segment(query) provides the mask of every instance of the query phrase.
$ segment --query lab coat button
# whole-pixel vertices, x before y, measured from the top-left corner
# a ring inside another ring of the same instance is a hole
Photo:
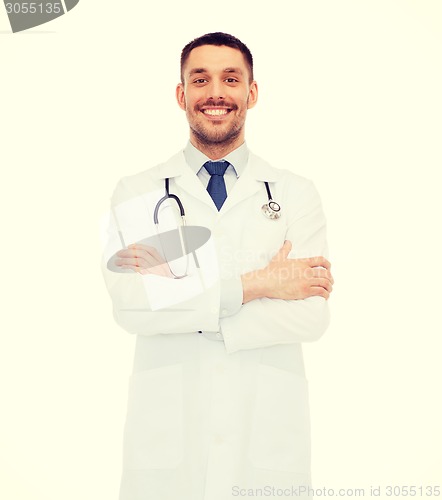
[[[222,315],[225,316],[227,315],[228,311],[227,309],[223,309],[222,311]]]

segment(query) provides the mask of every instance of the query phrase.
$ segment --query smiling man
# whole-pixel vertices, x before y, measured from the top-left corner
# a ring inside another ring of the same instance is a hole
[[[182,71],[181,73],[182,83],[177,86],[177,99],[180,106],[185,111],[190,128],[191,143],[210,157],[217,158],[227,154],[243,144],[244,140],[244,128],[247,111],[256,104],[258,94],[257,83],[253,80],[252,59],[248,63],[243,53],[237,49],[227,46],[203,45],[193,48],[189,47],[183,51],[181,62]]]
[[[111,203],[116,230],[112,241],[124,241],[112,268],[105,266],[104,275],[113,301],[115,320],[137,339],[124,440],[124,466],[119,500],[225,500],[239,496],[278,498],[282,496],[308,496],[310,473],[309,408],[301,345],[321,337],[328,325],[328,299],[334,283],[326,257],[325,221],[318,193],[311,182],[284,169],[274,167],[250,152],[245,142],[245,123],[248,110],[257,104],[258,88],[254,79],[252,54],[240,40],[225,33],[211,33],[191,41],[181,52],[181,80],[176,89],[177,104],[185,111],[191,136],[186,147],[167,162],[119,181]],[[154,223],[159,216],[166,220],[177,206],[185,213],[188,226],[209,228],[211,238],[194,252],[195,264],[178,275],[159,249],[143,242],[141,236],[155,234]],[[164,197],[166,207],[160,208],[158,201]]]

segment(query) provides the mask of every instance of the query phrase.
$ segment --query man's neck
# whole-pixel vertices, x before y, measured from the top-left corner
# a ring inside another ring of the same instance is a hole
[[[226,143],[216,144],[208,144],[202,143],[195,136],[191,135],[190,140],[193,146],[203,153],[212,160],[215,160],[223,158],[236,149],[244,143],[244,137],[237,137],[234,141]]]

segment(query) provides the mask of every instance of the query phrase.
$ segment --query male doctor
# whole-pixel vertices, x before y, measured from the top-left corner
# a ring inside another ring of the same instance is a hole
[[[250,51],[239,39],[224,33],[211,33],[191,41],[181,54],[181,80],[176,89],[177,103],[186,114],[190,129],[190,140],[184,149],[161,165],[122,179],[113,193],[108,255],[102,268],[113,303],[115,320],[137,338],[124,438],[124,459],[120,500],[224,500],[245,496],[273,498],[308,495],[310,475],[309,409],[301,343],[316,340],[324,333],[329,321],[327,301],[334,284],[326,254],[325,220],[317,192],[311,182],[282,168],[275,168],[249,151],[244,139],[247,110],[255,106],[259,91],[253,76],[253,60]],[[177,196],[185,211],[186,229],[195,228],[207,235],[192,247],[192,258],[182,256],[169,263],[156,235],[181,226],[176,200],[168,197],[159,208],[158,201],[167,194]],[[158,227],[153,221],[157,206]]]

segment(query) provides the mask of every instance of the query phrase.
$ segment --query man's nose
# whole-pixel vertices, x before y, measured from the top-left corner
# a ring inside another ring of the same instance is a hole
[[[208,98],[216,100],[217,99],[224,99],[224,89],[221,81],[213,80],[208,87],[208,90],[209,94]]]

